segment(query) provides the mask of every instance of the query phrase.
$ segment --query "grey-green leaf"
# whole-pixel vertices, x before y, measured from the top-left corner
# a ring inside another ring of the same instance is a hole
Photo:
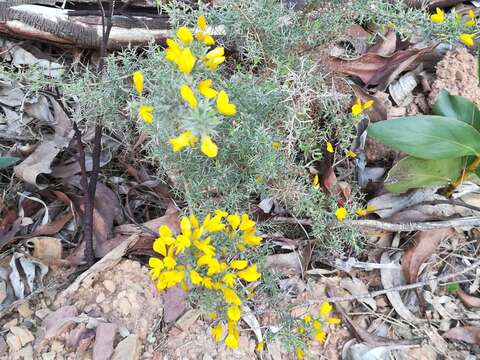
[[[410,156],[401,160],[395,165],[391,169],[385,181],[385,186],[387,190],[396,193],[401,193],[413,188],[420,188],[436,186],[442,186],[447,185],[459,177],[466,163],[466,158],[458,158],[435,160],[430,160],[420,159]]]
[[[401,151],[418,158],[427,159],[442,159],[460,157],[468,155],[480,155],[480,133],[474,128],[464,122],[451,118],[436,116],[430,116],[422,115],[394,119],[378,122],[369,126],[368,130],[368,134],[377,140],[399,151]]]
[[[436,99],[433,112],[436,115],[455,118],[472,126],[480,132],[480,111],[474,103],[464,97],[460,96],[450,95],[446,90],[442,90]]]
[[[13,165],[19,161],[20,159],[21,158],[13,157],[0,157],[0,170],[3,169],[7,168]]]

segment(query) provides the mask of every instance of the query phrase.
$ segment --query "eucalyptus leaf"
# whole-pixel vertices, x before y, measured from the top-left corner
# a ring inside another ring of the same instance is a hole
[[[446,90],[442,90],[437,97],[434,105],[433,112],[436,115],[447,117],[455,118],[472,126],[477,130],[480,131],[480,111],[474,103],[464,97],[449,94]]]
[[[401,151],[418,158],[427,159],[440,159],[455,158],[470,155],[480,155],[480,133],[474,128],[464,122],[451,118],[436,116],[431,116],[421,115],[392,119],[375,123],[368,127],[368,135],[396,150]]]
[[[466,164],[466,158],[458,158],[434,160],[429,160],[421,159],[409,156],[401,160],[395,165],[391,169],[385,181],[385,186],[388,191],[395,193],[401,193],[413,188],[423,188],[435,186],[441,186],[446,185],[458,178]]]
[[[20,158],[14,157],[0,157],[0,170],[3,169],[7,168],[14,165],[16,163],[20,160]]]

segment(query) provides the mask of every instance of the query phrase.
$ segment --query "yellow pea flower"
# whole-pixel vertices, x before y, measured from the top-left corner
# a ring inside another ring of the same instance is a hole
[[[233,289],[227,288],[223,288],[222,291],[226,303],[230,304],[241,305],[242,303],[241,299],[239,298],[237,294]]]
[[[144,86],[144,79],[143,75],[141,71],[135,71],[132,76],[133,83],[135,88],[139,95],[142,95],[143,90]]]
[[[436,13],[431,15],[431,21],[434,23],[443,23],[445,20],[445,12],[438,7],[436,9]]]
[[[165,50],[165,56],[167,61],[174,62],[176,63],[180,57],[182,52],[182,50],[179,44],[174,40],[170,38],[167,38],[166,43],[167,43],[167,47]]]
[[[277,150],[280,149],[282,145],[281,144],[280,142],[272,142],[271,146],[273,146],[271,147]]]
[[[194,66],[196,61],[196,57],[192,54],[190,48],[185,48],[185,49],[181,51],[176,62],[181,72],[186,75],[190,74]]]
[[[324,317],[331,312],[333,308],[329,302],[323,301],[325,302],[322,302],[319,312],[320,316],[323,317]]]
[[[177,152],[181,150],[185,147],[191,145],[196,141],[196,137],[194,136],[190,130],[188,130],[177,137],[175,138],[170,139],[169,142],[172,146],[172,151]]]
[[[221,341],[221,340],[223,333],[223,327],[221,323],[220,323],[211,329],[211,334],[214,340],[217,342]]]
[[[139,108],[138,112],[138,116],[142,119],[147,123],[152,123],[154,118],[153,113],[154,107],[150,106],[142,105]]]
[[[214,38],[210,35],[206,34],[203,39],[203,43],[208,46],[212,46],[216,43],[215,42]]]
[[[188,45],[193,40],[193,36],[189,28],[183,26],[178,29],[176,34],[177,36],[184,45]]]
[[[257,272],[257,265],[255,264],[242,271],[237,272],[237,276],[244,280],[248,282],[253,282],[257,280],[261,277],[261,274]]]
[[[189,105],[192,109],[196,109],[198,105],[197,100],[192,90],[188,85],[182,83],[180,91],[181,95],[181,96]]]
[[[347,150],[346,155],[351,158],[354,159],[357,157],[357,154],[354,152],[350,150]]]
[[[230,320],[236,322],[240,319],[242,313],[240,309],[237,305],[232,305],[228,308],[227,313],[227,315],[229,319]]]
[[[298,347],[295,349],[295,353],[298,360],[302,360],[306,357],[305,356],[304,350]]]
[[[200,82],[197,88],[201,94],[207,98],[211,99],[216,97],[218,92],[214,89],[212,87],[213,80],[208,79]]]
[[[207,27],[207,23],[206,18],[202,15],[200,15],[197,21],[197,25],[201,31],[205,31]]]
[[[326,145],[327,152],[331,153],[335,152],[334,151],[333,145],[329,142],[327,142]]]
[[[149,272],[152,277],[152,280],[156,280],[160,275],[164,267],[163,261],[157,258],[151,257],[153,258],[149,258],[149,265],[151,268],[151,270]]]
[[[262,237],[254,235],[256,234],[256,232],[255,228],[252,229],[250,229],[244,232],[242,236],[242,240],[249,245],[254,246],[259,246],[262,240]]]
[[[264,341],[260,341],[260,343],[259,341],[256,347],[256,351],[257,353],[261,353],[263,351],[264,347]]]
[[[341,319],[330,317],[326,319],[326,321],[327,323],[332,325],[336,325],[341,323]]]
[[[248,230],[253,228],[256,224],[257,223],[249,218],[248,214],[242,214],[241,218],[241,222],[239,226],[239,229],[242,231]]]
[[[206,277],[202,280],[202,284],[205,288],[210,289],[214,288],[214,283],[210,277]]]
[[[315,189],[319,189],[320,185],[319,182],[319,178],[318,174],[314,176],[313,181],[313,186]]]
[[[228,287],[232,287],[232,289],[235,285],[236,275],[231,273],[228,273],[223,276],[222,280]]]
[[[322,330],[317,330],[314,335],[315,340],[316,340],[323,343],[326,339],[326,332]]]
[[[163,262],[166,269],[170,270],[174,269],[175,265],[177,264],[175,259],[171,256],[166,256],[165,258],[164,256]]]
[[[355,104],[352,106],[351,111],[352,116],[356,117],[363,113],[364,111],[372,107],[374,103],[374,101],[372,100],[370,100],[362,104],[361,100],[358,98],[357,97]]]
[[[240,224],[241,220],[239,215],[237,214],[232,214],[227,216],[227,221],[232,229],[233,231],[237,230]]]
[[[303,319],[306,324],[309,324],[312,320],[311,316],[308,314],[304,316],[304,319]]]
[[[461,42],[469,47],[473,47],[475,44],[475,34],[470,34],[464,33],[459,36],[460,43]]]
[[[224,47],[218,47],[208,52],[203,59],[205,63],[206,66],[212,70],[216,70],[219,65],[225,61],[224,51]]]
[[[241,270],[245,269],[248,265],[248,261],[244,260],[235,260],[230,263],[230,268],[236,270]]]
[[[336,216],[339,221],[343,221],[346,217],[348,214],[347,210],[343,207],[341,207],[337,209],[335,213]]]
[[[234,116],[236,113],[236,105],[234,104],[229,103],[229,98],[226,92],[222,90],[222,91],[219,92],[216,103],[218,112],[226,116]]]
[[[475,24],[476,23],[475,18],[475,12],[471,9],[470,8],[468,15],[470,19],[470,20],[465,23],[465,26],[468,28],[473,27]]]
[[[196,285],[200,285],[202,282],[203,278],[197,271],[193,270],[192,270],[190,272],[190,277],[192,284]]]
[[[234,349],[238,347],[239,343],[239,336],[238,332],[229,332],[227,336],[224,341],[226,346],[231,349]]]
[[[360,209],[356,211],[356,214],[360,216],[365,216],[370,213],[375,211],[377,208],[374,206],[369,205],[366,209]]]
[[[207,135],[202,137],[201,144],[201,149],[202,153],[211,158],[213,158],[217,156],[218,152],[218,146],[211,140],[210,136]]]

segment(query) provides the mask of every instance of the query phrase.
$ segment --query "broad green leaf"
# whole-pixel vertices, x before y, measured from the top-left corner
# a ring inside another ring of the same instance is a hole
[[[396,150],[401,151],[418,158],[427,159],[439,159],[454,158],[469,155],[475,155],[480,154],[480,133],[470,125],[456,119],[438,116],[426,116],[422,115],[394,119],[378,122],[368,127],[368,135]]]
[[[401,193],[413,188],[420,188],[434,186],[441,186],[446,185],[458,178],[465,166],[466,158],[460,158],[433,160],[420,159],[409,156],[399,161],[390,171],[385,182],[386,189],[395,193]]]
[[[13,165],[19,161],[20,159],[21,158],[13,157],[0,157],[0,170],[3,169],[7,168]]]
[[[438,96],[437,96],[433,110],[434,114],[441,116],[455,118],[472,126],[480,132],[480,111],[473,102],[461,96],[450,95],[446,90],[442,90]]]

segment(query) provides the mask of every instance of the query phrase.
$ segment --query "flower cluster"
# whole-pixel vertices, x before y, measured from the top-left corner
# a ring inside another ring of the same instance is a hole
[[[178,152],[187,147],[194,148],[200,139],[200,149],[203,154],[211,158],[217,157],[218,147],[211,137],[214,128],[219,122],[211,110],[214,105],[219,115],[226,116],[235,116],[237,111],[236,105],[230,102],[228,94],[223,90],[215,89],[212,79],[204,78],[196,81],[192,75],[195,68],[199,63],[203,63],[203,70],[214,71],[225,61],[225,51],[223,47],[209,48],[215,44],[214,38],[207,31],[207,23],[204,16],[199,16],[197,23],[198,30],[194,35],[189,28],[182,26],[176,32],[176,39],[168,38],[166,42],[165,57],[167,61],[172,63],[183,76],[179,90],[180,97],[189,110],[189,117],[192,121],[187,124],[185,131],[168,141],[174,152]],[[139,117],[148,123],[152,123],[154,119],[154,106],[140,105],[138,112]],[[137,70],[133,75],[133,81],[135,88],[141,97],[143,90],[143,74]]]
[[[462,43],[470,47],[475,46],[475,39],[478,34],[469,32],[468,28],[469,29],[473,28],[477,23],[475,12],[471,9],[468,13],[468,20],[462,24],[466,30],[466,31],[460,34],[458,40]],[[436,24],[440,24],[444,23],[446,19],[446,15],[444,11],[437,7],[435,13],[431,15],[431,21]],[[455,19],[456,17],[457,22],[462,23],[462,18],[455,14]]]
[[[326,325],[336,325],[341,323],[340,319],[330,316],[331,311],[332,313],[332,308],[331,304],[327,302],[323,302],[320,308],[317,316],[313,316],[309,314],[305,315],[301,321],[301,324],[297,327],[296,331],[299,336],[306,339],[308,338],[312,338],[317,341],[322,343],[325,342],[327,334],[325,330]],[[295,349],[296,355],[298,359],[304,359],[305,355],[304,349],[299,347]]]
[[[256,264],[252,264],[245,258],[244,254],[249,247],[256,247],[260,245],[262,238],[256,235],[256,223],[246,214],[230,214],[221,210],[215,210],[213,214],[208,214],[201,224],[194,215],[182,217],[180,224],[181,233],[174,237],[170,228],[165,225],[160,226],[159,235],[153,245],[153,250],[164,258],[153,257],[149,259],[150,273],[153,280],[157,282],[157,290],[162,291],[178,284],[187,291],[192,288],[202,288],[212,292],[215,297],[219,295],[223,298],[222,307],[218,310],[223,312],[227,321],[227,329],[224,341],[229,348],[237,348],[239,341],[239,333],[238,322],[242,315],[242,304],[251,297],[252,289],[241,284],[252,283],[262,278]],[[224,333],[224,324],[220,321],[211,331],[213,338],[217,341],[221,341]],[[229,243],[231,252],[226,247]]]
[[[352,116],[356,117],[360,115],[366,110],[373,106],[374,102],[373,100],[370,100],[364,103],[362,103],[361,99],[357,98],[355,104],[352,106],[351,111]]]

